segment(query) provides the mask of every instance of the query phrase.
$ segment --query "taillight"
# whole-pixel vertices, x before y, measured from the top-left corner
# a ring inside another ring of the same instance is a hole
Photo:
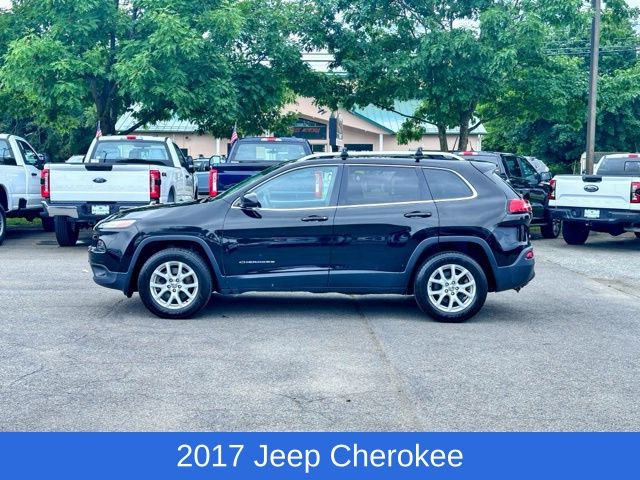
[[[531,250],[525,254],[525,259],[530,260],[534,259],[535,255],[533,250]]]
[[[218,192],[218,173],[217,169],[211,169],[209,172],[209,197],[213,197],[217,196]]]
[[[528,200],[524,199],[510,199],[508,202],[507,210],[509,214],[518,214],[525,213],[532,214],[532,209],[531,205]]]
[[[551,200],[555,200],[556,198],[556,180],[554,179],[550,179],[549,182],[549,186],[548,199]]]
[[[160,200],[161,192],[161,175],[159,170],[150,170],[149,173],[150,178],[149,191],[151,200]]]
[[[41,197],[45,199],[50,199],[50,169],[44,168],[41,173]]]
[[[631,184],[630,201],[632,203],[640,203],[640,182],[632,182]]]

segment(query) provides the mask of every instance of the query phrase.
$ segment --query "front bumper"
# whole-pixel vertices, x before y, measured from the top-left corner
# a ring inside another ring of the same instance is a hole
[[[586,223],[590,226],[609,226],[620,225],[624,227],[631,227],[633,226],[640,227],[640,211],[605,209],[599,209],[595,208],[590,210],[597,210],[601,213],[599,218],[588,218],[584,216],[585,208],[579,207],[556,207],[551,210],[553,218],[565,221],[573,221]]]
[[[529,247],[524,249],[513,264],[495,268],[496,292],[515,289],[519,289],[527,285],[535,276],[535,259],[526,257],[533,254],[533,247]]]
[[[43,201],[42,203],[48,217],[62,216],[71,218],[75,220],[94,223],[99,221],[123,210],[143,206],[149,205],[149,202],[114,203],[92,202],[94,203],[82,202],[72,202],[60,204]],[[110,213],[98,215],[92,213],[92,206],[107,206]]]
[[[119,290],[126,294],[128,289],[128,273],[114,272],[110,271],[107,267],[101,264],[94,263],[90,263],[93,275],[94,282],[104,287]]]

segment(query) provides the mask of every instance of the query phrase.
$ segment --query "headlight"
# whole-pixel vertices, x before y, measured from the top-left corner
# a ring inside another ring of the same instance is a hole
[[[118,220],[108,221],[100,224],[97,226],[101,229],[125,229],[131,227],[137,221],[132,219],[130,220]]]

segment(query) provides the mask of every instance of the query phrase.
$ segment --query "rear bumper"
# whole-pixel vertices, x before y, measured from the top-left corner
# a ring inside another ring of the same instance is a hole
[[[527,285],[535,276],[535,262],[534,258],[527,258],[527,255],[533,252],[533,247],[528,247],[522,251],[518,258],[513,264],[502,267],[497,267],[494,271],[496,283],[496,292],[521,288]]]
[[[43,200],[42,204],[48,217],[62,216],[71,218],[79,221],[96,222],[120,211],[136,207],[149,205],[149,202],[113,203],[103,203],[99,202],[89,203],[86,202],[52,203]],[[96,215],[92,213],[92,206],[109,206],[109,214]]]
[[[620,225],[624,227],[630,227],[635,226],[640,227],[640,211],[635,212],[628,210],[600,209],[590,209],[600,211],[600,218],[588,218],[584,216],[585,208],[579,207],[556,207],[552,209],[552,217],[564,221],[572,221],[581,222],[595,226],[607,226]]]

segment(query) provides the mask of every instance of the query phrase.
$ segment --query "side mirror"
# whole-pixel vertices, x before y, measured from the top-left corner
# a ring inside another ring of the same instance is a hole
[[[549,182],[552,178],[552,173],[548,171],[549,172],[541,172],[540,175],[540,181],[543,182]]]
[[[186,168],[190,173],[194,173],[195,171],[194,162],[192,157],[190,156],[189,155],[186,159]]]
[[[253,192],[246,194],[240,198],[240,207],[243,209],[253,209],[261,207],[257,194]]]

